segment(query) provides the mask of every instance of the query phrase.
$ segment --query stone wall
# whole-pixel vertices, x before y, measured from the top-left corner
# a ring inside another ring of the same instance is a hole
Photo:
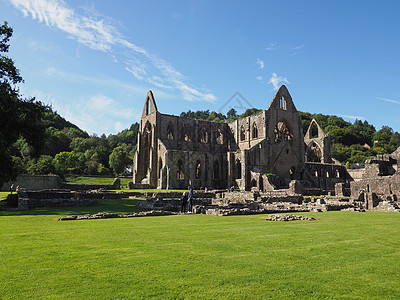
[[[362,179],[363,174],[365,170],[366,169],[348,169],[347,171],[351,177],[354,181],[358,181]]]
[[[1,188],[2,191],[9,191],[12,184],[14,185],[14,190],[18,186],[25,189],[30,190],[56,189],[61,188],[62,182],[60,177],[56,175],[19,175],[14,181],[3,184]]]
[[[18,210],[27,210],[32,209],[38,207],[67,207],[90,206],[97,205],[98,203],[93,195],[82,193],[66,191],[59,190],[57,191],[53,190],[47,191],[49,190],[29,191],[21,190],[18,195]]]

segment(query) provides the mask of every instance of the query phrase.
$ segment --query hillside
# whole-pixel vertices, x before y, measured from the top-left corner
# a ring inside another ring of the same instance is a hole
[[[45,140],[39,155],[32,152],[32,149],[22,137],[14,144],[13,155],[13,162],[18,168],[20,173],[39,174],[56,174],[63,176],[68,173],[75,174],[101,175],[116,174],[122,172],[125,166],[131,163],[136,149],[138,127],[138,123],[132,124],[130,128],[126,129],[115,135],[111,135],[107,136],[103,134],[99,137],[95,135],[91,136],[74,124],[66,120],[56,112],[49,107],[45,114],[44,121],[46,125]]]

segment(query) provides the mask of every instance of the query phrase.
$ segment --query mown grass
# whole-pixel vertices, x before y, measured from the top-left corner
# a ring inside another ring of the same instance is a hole
[[[77,176],[68,176],[70,177],[66,177],[66,182],[72,184],[86,184],[90,185],[95,184],[101,184],[105,185],[108,184],[112,184],[115,177],[97,177]],[[129,181],[132,181],[132,178],[120,178],[121,185],[121,189],[127,189],[127,185]]]
[[[11,193],[7,191],[8,192],[3,192],[5,191],[1,192],[0,193],[0,201],[1,201],[5,199],[6,199],[7,195],[8,195]]]
[[[38,209],[27,212],[0,212],[0,281],[3,299],[17,298],[74,299],[121,299],[144,298],[173,299],[256,299],[275,298],[384,299],[397,298],[400,294],[400,238],[400,214],[370,212],[362,213],[348,212],[302,213],[304,215],[317,217],[318,221],[267,222],[264,215],[221,217],[194,215],[116,219],[70,221],[58,222],[58,216],[101,211],[127,212],[133,210],[134,199],[101,200],[101,206],[88,208]]]
[[[112,183],[115,178],[113,177],[97,177],[77,176],[71,176],[66,178],[66,182],[72,184],[89,184],[87,185],[101,184],[105,185],[108,184],[112,184]],[[121,182],[121,189],[124,190],[132,191],[145,192],[158,192],[162,191],[167,192],[172,192],[179,191],[177,192],[188,191],[186,190],[172,190],[150,189],[141,189],[129,190],[127,187],[128,182],[132,181],[132,178],[120,178]]]

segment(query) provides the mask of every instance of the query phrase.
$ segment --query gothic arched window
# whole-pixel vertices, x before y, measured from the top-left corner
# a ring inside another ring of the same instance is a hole
[[[282,122],[278,122],[274,130],[275,138],[275,142],[278,142],[282,140],[289,140],[289,141],[293,139],[293,135],[286,124],[285,123],[281,121]]]
[[[196,162],[195,177],[196,179],[200,179],[201,177],[201,164],[199,160]]]
[[[246,139],[245,130],[244,126],[242,125],[240,128],[240,141],[244,141]]]
[[[177,165],[177,179],[184,179],[184,169],[183,164],[181,159],[179,159]]]
[[[167,130],[167,139],[173,140],[174,138],[174,134],[173,127],[171,123],[171,121],[168,125]]]
[[[258,128],[256,122],[254,122],[252,128],[252,138],[258,138]]]
[[[202,128],[199,135],[199,139],[201,143],[208,143],[209,137],[208,131],[207,131],[205,127],[202,127]]]

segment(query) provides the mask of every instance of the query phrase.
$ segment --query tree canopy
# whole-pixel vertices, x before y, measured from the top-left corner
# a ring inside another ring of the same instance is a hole
[[[18,173],[20,166],[15,164],[16,160],[12,158],[12,152],[13,146],[19,139],[23,139],[22,145],[24,145],[25,153],[35,157],[39,154],[42,147],[45,129],[45,125],[43,121],[43,117],[47,109],[41,102],[35,101],[35,99],[24,99],[19,93],[17,84],[24,82],[18,70],[15,66],[13,60],[6,55],[9,49],[9,41],[13,32],[12,28],[8,26],[7,22],[0,26],[0,184],[1,184],[15,177]]]

